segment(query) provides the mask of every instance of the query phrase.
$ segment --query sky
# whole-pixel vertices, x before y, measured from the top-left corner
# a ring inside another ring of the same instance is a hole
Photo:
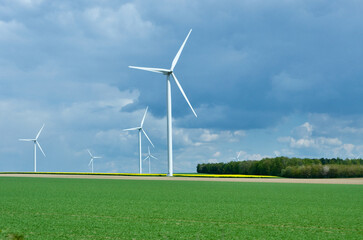
[[[47,157],[38,152],[37,171],[90,171],[88,149],[95,155],[103,157],[94,161],[94,172],[138,172],[138,141],[136,132],[125,132],[121,129],[136,127],[140,124],[145,108],[150,107],[143,127],[155,145],[150,152],[159,159],[151,161],[151,172],[167,172],[166,137],[166,93],[165,76],[128,68],[129,65],[168,68],[190,29],[193,29],[174,71],[198,116],[194,116],[174,82],[172,86],[174,156],[174,172],[195,172],[197,163],[229,162],[240,153],[240,160],[257,160],[267,157],[283,156],[294,157],[327,157],[354,158],[363,156],[363,113],[361,109],[363,85],[363,27],[363,3],[359,1],[341,1],[329,0],[307,1],[296,0],[264,1],[231,0],[225,1],[158,0],[152,1],[74,0],[0,0],[0,171],[33,171],[33,144],[28,142],[20,142],[18,138],[34,138],[44,122],[45,128],[38,139]],[[144,159],[147,151],[148,141],[142,137]],[[147,173],[148,163],[144,162],[143,171]]]

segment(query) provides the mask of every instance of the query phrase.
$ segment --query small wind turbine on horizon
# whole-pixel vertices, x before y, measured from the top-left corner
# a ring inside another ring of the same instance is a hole
[[[239,156],[240,158],[241,152],[241,151],[237,153],[237,156],[232,158],[233,160],[240,161]]]
[[[95,156],[94,157],[88,149],[87,149],[88,152],[91,158],[89,163],[89,167],[91,164],[92,173],[94,173],[93,169],[93,165],[94,159],[98,159],[103,157]]]
[[[149,160],[148,163],[149,171],[149,175],[151,172],[151,161],[150,163],[151,158],[153,158],[157,160],[157,158],[153,156],[150,152],[150,149],[148,145],[148,154],[146,158],[145,157],[144,161],[148,159]]]
[[[178,80],[173,72],[176,65],[178,61],[185,44],[187,41],[192,30],[192,28],[188,34],[176,55],[173,60],[170,69],[169,69],[142,67],[128,66],[131,68],[163,74],[166,75],[167,103],[167,135],[168,157],[168,176],[173,176],[173,165],[172,142],[172,112],[171,91],[171,87],[170,76],[172,76],[174,80],[185,99],[192,111],[196,118],[197,115],[189,101],[183,89]]]
[[[40,145],[38,141],[38,138],[43,129],[45,125],[44,123],[43,125],[39,131],[34,139],[19,139],[19,141],[33,141],[34,143],[34,172],[36,172],[36,153],[37,145],[43,154],[45,158],[46,156]]]
[[[141,132],[142,132],[151,144],[154,148],[154,146],[150,139],[146,133],[143,128],[143,126],[148,109],[148,106],[146,109],[140,125],[139,127],[131,128],[122,130],[125,131],[129,131],[138,130],[138,134],[139,152],[139,173],[142,174],[142,166],[141,143]]]

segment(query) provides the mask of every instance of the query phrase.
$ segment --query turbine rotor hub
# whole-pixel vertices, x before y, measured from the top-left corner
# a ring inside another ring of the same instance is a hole
[[[171,70],[168,71],[166,72],[167,71],[163,72],[163,75],[170,75],[174,72]]]

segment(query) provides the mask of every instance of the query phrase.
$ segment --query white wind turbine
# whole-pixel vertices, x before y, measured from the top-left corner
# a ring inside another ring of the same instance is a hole
[[[34,143],[34,172],[36,172],[36,153],[37,145],[41,151],[42,152],[44,156],[46,156],[40,145],[38,141],[38,138],[43,129],[45,125],[44,123],[43,125],[34,139],[19,139],[19,141],[33,141]]]
[[[143,128],[144,121],[148,110],[148,106],[146,109],[140,125],[141,126],[133,128],[125,129],[122,131],[127,131],[138,130],[138,134],[139,150],[139,173],[142,174],[142,163],[141,146],[141,132],[143,132],[143,133],[148,140],[151,144],[154,148],[154,146],[150,139],[146,133]]]
[[[231,159],[238,161],[240,161],[239,156],[240,158],[241,152],[242,151],[238,152],[237,156]]]
[[[173,176],[173,164],[172,143],[172,112],[171,93],[171,89],[170,74],[174,80],[185,99],[192,111],[197,118],[197,116],[184,91],[178,80],[173,72],[174,69],[178,61],[185,44],[192,30],[192,28],[188,34],[182,45],[174,58],[170,69],[154,68],[142,67],[128,66],[131,68],[148,71],[152,72],[159,73],[166,75],[166,83],[167,105],[167,134],[168,156],[168,176]]]
[[[93,165],[94,159],[98,159],[103,157],[93,156],[89,150],[87,149],[88,152],[91,158],[89,164],[90,166],[91,164],[92,174],[94,172],[93,169]]]
[[[144,161],[148,159],[149,175],[151,172],[151,163],[150,162],[151,158],[157,159],[157,158],[153,156],[150,152],[150,149],[148,145],[148,155],[147,156],[144,160]]]

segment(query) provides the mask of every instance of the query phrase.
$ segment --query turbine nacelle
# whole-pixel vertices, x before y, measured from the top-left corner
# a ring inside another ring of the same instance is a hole
[[[98,159],[103,158],[98,156],[93,156],[88,148],[87,150],[91,158],[89,163],[88,166],[90,166],[91,164],[92,172],[93,174],[93,165],[94,159]]]
[[[237,155],[234,159],[237,161],[240,161],[239,156],[240,158],[241,152],[240,150]]]
[[[151,163],[150,162],[151,158],[157,159],[157,158],[153,156],[150,152],[150,149],[148,145],[148,154],[146,158],[145,157],[144,161],[148,160],[149,162],[149,173],[151,173]]]
[[[30,141],[34,142],[34,144],[38,146],[38,147],[41,151],[45,158],[46,156],[38,141],[38,139],[45,125],[44,123],[43,125],[39,131],[38,132],[35,138],[33,139],[19,139],[19,141]]]
[[[147,107],[143,116],[141,123],[139,127],[129,128],[130,129],[125,129],[122,131],[129,131],[138,130],[138,134],[139,150],[139,172],[141,175],[142,171],[142,164],[141,141],[141,133],[145,134],[144,135],[153,147],[155,147],[154,146],[150,139],[146,133],[143,128],[143,126],[146,116],[148,109],[148,107]]]
[[[141,122],[140,127],[136,127],[127,129],[123,129],[123,131],[130,131],[137,130],[142,132],[151,144],[154,148],[154,146],[150,139],[146,133],[143,128],[143,126],[146,116],[148,109],[148,107],[147,107],[144,114]]]
[[[174,72],[172,71],[168,71],[170,72],[163,72],[163,75],[169,76],[170,75]]]
[[[192,30],[193,29],[191,29],[188,34],[182,45],[174,58],[170,69],[157,68],[143,67],[129,66],[129,68],[137,69],[147,71],[158,73],[162,73],[162,74],[167,76],[168,77],[171,75],[173,78],[178,87],[182,94],[192,111],[196,118],[197,116],[197,115],[189,101],[181,85],[173,72],[174,69],[180,57],[182,51],[185,45],[186,41],[187,41]]]
[[[87,149],[88,152],[91,158],[91,160],[99,158],[103,158],[98,156],[93,156],[90,151],[90,150]]]
[[[19,141],[23,141],[32,142],[30,141],[34,142],[34,172],[36,172],[36,148],[38,147],[41,151],[45,158],[46,156],[38,141],[38,139],[45,125],[44,123],[43,125],[39,131],[34,139],[19,139]]]
[[[182,51],[190,35],[192,30],[190,30],[182,45],[179,49],[177,53],[172,62],[170,69],[156,68],[144,67],[128,66],[130,68],[147,71],[151,72],[160,73],[167,76],[166,80],[166,84],[167,114],[167,130],[168,162],[168,176],[173,176],[173,171],[172,136],[172,115],[171,92],[171,88],[170,75],[171,75],[179,89],[189,106],[196,118],[197,115],[189,101],[182,87],[174,73],[174,69],[180,57]],[[140,158],[140,167],[141,165],[141,157]],[[141,149],[139,154],[141,155]],[[150,161],[150,156],[148,156],[148,157]],[[141,141],[140,144],[141,146]]]
[[[159,159],[157,158],[150,153],[150,149],[148,146],[148,152],[147,156],[144,160],[144,161],[148,159],[150,159],[150,157],[155,159]]]

